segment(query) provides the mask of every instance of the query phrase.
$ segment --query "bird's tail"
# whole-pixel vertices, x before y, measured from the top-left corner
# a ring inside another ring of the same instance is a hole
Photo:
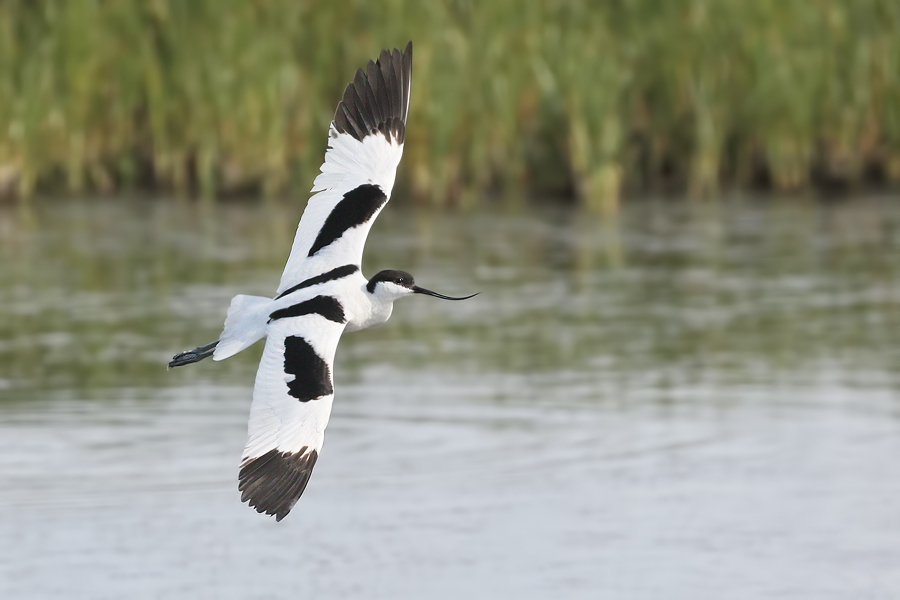
[[[213,356],[213,360],[219,361],[234,355],[248,347],[265,336],[268,317],[273,300],[269,298],[245,295],[238,295],[233,298],[228,311],[223,331]]]

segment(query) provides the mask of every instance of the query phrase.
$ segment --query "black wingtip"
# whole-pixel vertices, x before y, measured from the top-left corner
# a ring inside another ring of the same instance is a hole
[[[283,452],[273,449],[258,457],[245,459],[240,466],[238,489],[242,492],[241,501],[246,502],[258,512],[273,516],[280,522],[288,514],[304,492],[318,457],[317,450],[308,451],[304,447],[296,452]]]
[[[380,133],[400,144],[404,143],[412,63],[412,40],[402,53],[395,48],[391,53],[386,50],[381,52],[378,59],[367,64],[365,69],[359,69],[354,79],[347,87],[335,113],[333,123],[339,133],[347,133],[361,142],[366,136]]]

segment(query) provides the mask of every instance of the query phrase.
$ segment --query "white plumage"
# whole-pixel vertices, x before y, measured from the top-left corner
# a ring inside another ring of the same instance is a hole
[[[324,163],[311,191],[317,193],[311,197],[298,226],[290,256],[287,262],[278,290],[279,294],[307,278],[345,264],[360,264],[366,238],[373,222],[389,199],[395,178],[395,173],[403,152],[403,143],[395,140],[388,141],[381,132],[366,136],[361,143],[347,133],[338,133],[332,123],[329,136],[329,148],[326,153]],[[386,197],[385,201],[367,221],[348,231],[337,240],[311,257],[307,256],[310,248],[326,220],[347,192],[368,184],[377,185]]]
[[[413,48],[410,42],[404,51],[382,52],[377,62],[369,62],[365,71],[360,68],[339,104],[329,130],[329,146],[298,228],[275,298],[240,295],[232,299],[220,340],[173,357],[170,368],[196,362],[213,354],[214,360],[227,359],[266,336],[266,343],[255,382],[248,429],[248,440],[240,462],[239,483],[243,501],[281,521],[303,493],[322,446],[334,396],[332,371],[337,344],[343,331],[354,331],[383,323],[390,317],[394,300],[415,293],[456,300],[417,286],[411,275],[402,271],[381,271],[368,281],[360,271],[364,243],[373,222],[388,201],[403,151]]]
[[[255,382],[248,429],[248,439],[242,459],[258,457],[273,449],[283,452],[298,452],[305,448],[318,452],[321,448],[330,413],[333,393],[318,397],[313,401],[301,402],[289,395],[287,384],[296,379],[297,374],[286,374],[284,366],[285,340],[292,336],[298,336],[307,341],[327,365],[332,366],[338,342],[344,325],[334,323],[315,315],[305,315],[300,317],[278,320],[270,325],[265,348]]]

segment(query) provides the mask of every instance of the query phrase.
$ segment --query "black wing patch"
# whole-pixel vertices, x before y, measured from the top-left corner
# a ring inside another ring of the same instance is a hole
[[[301,289],[329,281],[343,278],[352,274],[360,270],[357,265],[347,265],[337,267],[323,274],[307,279],[283,292],[275,298],[277,300],[294,292]]]
[[[315,450],[307,452],[307,447],[303,447],[300,451],[292,453],[273,449],[258,457],[245,459],[241,465],[239,473],[239,489],[242,493],[241,502],[247,502],[260,513],[275,515],[277,521],[282,520],[290,511],[299,499],[306,487],[318,456]]]
[[[347,133],[360,142],[365,137],[380,131],[390,142],[392,137],[400,144],[404,143],[411,74],[412,56],[412,42],[409,42],[403,53],[395,48],[391,54],[386,50],[382,51],[377,62],[369,62],[365,71],[359,68],[353,81],[348,85],[338,106],[333,121],[336,129],[341,133]]]
[[[284,368],[286,374],[295,374],[295,379],[287,384],[289,389],[288,393],[302,402],[308,402],[332,394],[333,390],[330,369],[326,361],[321,358],[304,338],[299,336],[288,336],[285,340]]]
[[[387,201],[387,197],[378,185],[364,184],[346,193],[333,209],[326,219],[313,244],[308,254],[310,258],[319,251],[341,237],[348,230],[367,223],[383,205]]]
[[[311,314],[317,314],[325,318],[334,322],[343,324],[346,320],[342,305],[337,299],[331,296],[325,296],[319,295],[313,298],[285,308],[277,310],[270,314],[269,322],[279,319]]]

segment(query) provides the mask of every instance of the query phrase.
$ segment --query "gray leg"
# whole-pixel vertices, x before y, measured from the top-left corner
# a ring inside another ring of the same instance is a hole
[[[185,365],[197,362],[206,358],[212,355],[219,341],[217,340],[209,344],[195,348],[195,349],[178,354],[169,362],[168,367],[171,368]]]

